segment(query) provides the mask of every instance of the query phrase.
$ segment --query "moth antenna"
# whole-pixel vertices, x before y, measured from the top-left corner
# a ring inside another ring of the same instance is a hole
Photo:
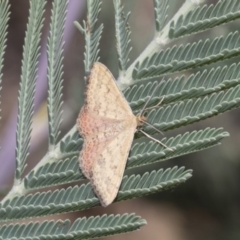
[[[158,129],[148,122],[144,120],[140,119],[142,120],[140,121],[151,127],[156,131],[164,136],[164,133],[162,132]]]
[[[155,105],[151,107],[146,108],[142,111],[144,112],[145,111],[149,111],[147,110],[153,109],[159,106],[159,104],[160,106],[163,101],[165,97],[164,95],[161,100]]]
[[[147,137],[152,140],[158,143],[170,151],[174,152],[172,151],[174,150],[170,148],[157,139],[156,139],[152,137],[148,134],[142,130],[138,130],[141,132]]]
[[[138,116],[142,116],[144,111],[145,111],[146,107],[147,106],[149,102],[152,98],[154,94],[158,89],[160,85],[161,82],[159,82],[154,90],[151,95],[148,99],[144,105],[142,109],[137,115]]]

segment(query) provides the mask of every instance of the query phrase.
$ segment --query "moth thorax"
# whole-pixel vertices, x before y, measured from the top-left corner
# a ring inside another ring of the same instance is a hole
[[[142,126],[146,121],[147,120],[145,116],[136,116],[137,124],[137,126]]]

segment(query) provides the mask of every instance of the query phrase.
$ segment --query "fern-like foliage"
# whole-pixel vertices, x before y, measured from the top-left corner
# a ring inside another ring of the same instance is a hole
[[[8,1],[7,0],[4,0],[0,1],[0,38],[0,91],[2,90],[1,83],[2,85],[2,80],[3,72],[2,74],[4,56],[5,52],[6,44],[7,28],[7,24],[9,19],[9,10],[10,6]]]
[[[169,38],[178,38],[187,35],[206,30],[217,26],[240,18],[240,2],[237,0],[222,0],[215,5],[211,4],[210,6],[205,5],[197,8],[189,12],[185,15],[181,15],[176,21],[171,22],[171,26],[169,30]]]
[[[124,177],[118,194],[116,199],[117,201],[144,196],[153,193],[165,190],[171,189],[184,182],[189,179],[192,175],[192,170],[187,170],[183,167],[179,168],[175,166],[174,168],[165,170],[161,169],[157,171],[153,171],[149,173],[147,171],[143,176],[137,175],[138,176],[133,175],[128,178]]]
[[[33,194],[26,196],[17,196],[12,199],[0,204],[0,222],[3,221],[33,217],[49,215],[59,213],[75,211],[87,209],[96,206],[100,204],[98,199],[95,195],[90,184],[82,184],[79,188],[79,186],[70,187],[66,189],[45,192]],[[165,170],[161,169],[157,171],[148,172],[141,176],[139,175],[131,175],[130,177],[124,176],[120,189],[115,201],[120,201],[133,198],[145,196],[157,192],[172,188],[184,182],[192,176],[192,171],[181,168],[174,167],[174,168]]]
[[[195,5],[195,1],[186,1],[172,19],[166,24],[168,4],[168,0],[154,0],[154,8],[156,27],[155,36],[143,52],[128,66],[130,48],[130,32],[128,24],[129,13],[125,14],[121,0],[113,0],[115,12],[116,41],[119,64],[119,70],[118,85],[124,90],[124,94],[135,114],[139,112],[145,104],[144,115],[152,126],[146,125],[140,127],[148,134],[157,134],[157,129],[166,131],[196,122],[225,112],[240,106],[240,64],[231,64],[222,68],[218,67],[193,73],[188,77],[182,74],[173,79],[169,78],[159,79],[160,76],[191,69],[232,58],[240,55],[239,32],[231,33],[226,36],[208,40],[202,39],[198,42],[178,45],[164,49],[166,44],[170,42],[172,38],[178,38],[214,27],[235,20],[239,17],[239,0],[219,1],[214,5],[199,7]],[[13,188],[0,204],[0,222],[16,221],[24,219],[88,209],[100,205],[99,199],[95,196],[90,183],[51,190],[43,190],[45,188],[86,179],[78,165],[79,152],[82,148],[83,140],[79,135],[75,126],[57,143],[60,130],[61,117],[62,65],[62,36],[66,13],[66,1],[54,0],[51,14],[51,22],[48,43],[48,78],[49,82],[48,109],[50,134],[49,141],[49,151],[38,164],[20,181],[24,169],[29,147],[33,107],[33,99],[35,84],[40,35],[42,24],[45,1],[38,1],[30,0],[30,12],[24,48],[20,91],[19,96],[19,110],[17,136],[17,162],[16,177]],[[132,214],[125,214],[77,219],[71,226],[70,220],[62,221],[46,221],[42,223],[10,224],[0,226],[0,239],[91,239],[135,230],[146,224],[145,220]],[[198,131],[187,132],[168,138],[164,138],[160,141],[173,150],[167,149],[157,143],[142,137],[141,132],[137,133],[135,137],[140,138],[133,142],[126,166],[126,170],[135,168],[166,160],[219,145],[222,139],[230,135],[221,128],[208,128]],[[173,167],[166,170],[162,169],[137,175],[124,176],[115,202],[139,197],[173,188],[189,179],[192,174],[192,170],[187,170],[183,167]],[[79,30],[85,35],[85,72],[89,72],[93,63],[99,59],[99,44],[104,24],[98,24],[98,19],[101,8],[101,0],[87,0],[87,19],[82,25],[75,23]],[[0,0],[0,22],[0,73],[1,74],[9,7],[7,1]]]
[[[159,32],[162,30],[165,25],[166,19],[167,19],[168,5],[168,0],[154,0],[154,9],[155,17],[156,27],[156,31]]]
[[[198,131],[188,132],[182,135],[180,134],[175,137],[169,138],[170,139],[165,138],[161,140],[162,142],[173,149],[175,150],[171,152],[155,142],[149,141],[146,137],[142,143],[134,143],[128,159],[126,169],[137,167],[160,161],[168,160],[177,156],[181,156],[193,152],[202,150],[220,144],[220,142],[223,138],[228,136],[228,133],[223,131],[223,129],[206,128],[208,129]],[[79,151],[72,151],[70,150],[68,155],[72,155],[72,157],[65,157],[65,158],[51,163],[47,163],[39,168],[37,171],[31,171],[29,175],[24,180],[24,182],[26,189],[34,189],[48,187],[55,185],[63,184],[85,179],[85,177],[81,171],[75,171],[78,167],[78,159]]]
[[[137,110],[141,108],[147,100],[151,97],[148,106],[153,106],[162,100],[162,104],[169,104],[178,101],[200,97],[216,92],[218,92],[222,90],[226,90],[239,84],[240,82],[240,64],[233,63],[232,65],[228,66],[213,68],[209,71],[206,70],[192,74],[187,78],[183,75],[174,79],[162,80],[159,84],[159,81],[152,81],[146,82],[144,81],[139,84],[135,84],[127,89],[125,90],[124,94],[130,105],[132,109]],[[152,94],[153,90],[158,86],[158,91],[155,91],[153,95]]]
[[[79,171],[75,170],[78,169],[78,155],[80,154],[75,152],[75,156],[71,157],[51,163],[48,163],[42,166],[36,171],[31,171],[29,175],[24,179],[24,184],[26,189],[34,189],[47,187],[51,186],[56,185],[78,181],[82,179],[85,179],[84,175]]]
[[[28,154],[30,141],[31,127],[33,111],[33,104],[35,88],[36,78],[36,73],[39,54],[39,46],[41,31],[43,24],[43,19],[44,7],[47,1],[38,1],[30,0],[30,6],[28,22],[24,45],[22,65],[21,72],[22,70],[19,97],[19,108],[17,130],[16,166],[16,170],[15,177],[19,180],[25,168],[25,164]]]
[[[64,26],[66,14],[67,1],[54,0],[53,4],[50,28],[50,35],[48,39],[48,100],[48,107],[49,129],[49,149],[55,146],[57,142],[60,132],[59,128],[62,120],[61,118],[62,114],[61,108],[63,103],[61,99],[62,97],[62,79],[63,69],[62,71],[63,66],[62,62],[63,60],[62,51],[62,47],[63,43],[62,42]]]
[[[16,224],[4,225],[0,227],[0,239],[5,240],[12,240],[17,239],[21,240],[30,239],[53,239],[57,240],[74,239],[92,239],[92,237],[96,238],[118,234],[124,232],[128,232],[133,231],[138,229],[142,226],[146,225],[146,221],[138,216],[131,214],[126,214],[122,215],[106,215],[87,218],[80,218],[75,221],[72,226],[69,220],[61,221],[63,220],[53,221],[35,222],[31,222],[27,224]]]
[[[126,72],[128,61],[129,63],[129,54],[132,48],[128,45],[130,45],[130,34],[131,34],[129,25],[128,24],[128,19],[130,15],[130,12],[125,16],[123,4],[122,4],[121,0],[114,0],[113,3],[114,3],[115,15],[115,19],[116,39],[116,44],[118,55],[119,67],[120,71],[120,75],[124,75],[125,70]]]
[[[155,142],[150,141],[150,143],[146,138],[145,142],[133,144],[133,145],[127,164],[127,169],[139,166],[142,166],[150,163],[154,163],[160,161],[165,161],[175,157],[185,155],[194,152],[209,148],[220,144],[221,140],[230,135],[221,128],[218,129],[212,128],[207,128],[199,131],[187,132],[182,135],[180,134],[175,137],[172,137],[168,139],[165,138],[161,140],[164,144],[173,149],[173,151],[169,151],[162,146]]]
[[[9,14],[10,16],[9,10],[10,6],[8,0],[1,0],[0,3],[0,40],[0,85],[1,85],[2,79],[2,72],[4,56],[5,52],[6,44],[7,28],[7,24],[9,19]],[[1,89],[1,87],[0,86],[0,91]]]
[[[88,11],[87,16],[87,21],[83,21],[83,26],[81,26],[78,22],[74,22],[77,27],[85,37],[85,51],[84,55],[85,59],[84,61],[85,67],[85,72],[89,72],[94,62],[98,61],[99,59],[98,55],[99,51],[98,46],[99,48],[99,43],[100,41],[103,28],[103,24],[99,24],[101,25],[95,30],[95,28],[98,18],[98,16],[101,10],[101,0],[88,0],[87,3],[88,8],[87,6]]]
[[[75,129],[73,133],[74,134],[69,135],[64,139],[60,142],[60,145],[61,155],[65,156],[72,152],[79,152],[79,149],[81,149],[83,142],[82,138],[79,135],[78,131]]]
[[[202,98],[192,99],[185,102],[180,102],[173,105],[168,106],[164,106],[156,110],[156,109],[151,110],[148,115],[148,120],[151,124],[160,129],[165,131],[199,121],[222,113],[228,111],[237,107],[240,105],[240,85],[232,88],[225,92],[214,93],[209,96]],[[156,131],[151,127],[146,125],[145,130],[150,133],[154,133]]]
[[[208,39],[204,41],[201,40],[192,44],[180,45],[179,47],[175,46],[166,50],[162,50],[160,53],[156,53],[152,56],[148,57],[141,63],[137,63],[135,67],[132,75],[133,79],[139,80],[155,78],[167,73],[171,73],[185,70],[202,66],[215,62],[225,60],[230,58],[235,57],[240,55],[240,41],[239,32],[235,32],[229,34],[226,38],[218,37],[213,40]]]

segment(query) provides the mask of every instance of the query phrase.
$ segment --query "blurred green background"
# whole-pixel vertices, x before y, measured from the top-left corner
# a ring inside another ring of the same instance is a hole
[[[134,212],[147,220],[149,224],[137,232],[106,238],[115,240],[122,239],[130,240],[134,239],[171,240],[205,239],[218,240],[224,239],[233,240],[240,238],[240,190],[239,186],[240,180],[240,149],[239,145],[240,139],[240,109],[235,110],[227,113],[171,132],[171,135],[208,127],[222,127],[230,133],[230,137],[223,140],[221,145],[201,152],[191,154],[165,162],[151,165],[144,168],[135,169],[136,174],[148,170],[172,167],[176,165],[193,169],[193,177],[185,183],[173,190],[164,192],[139,199],[116,203],[105,209],[101,207],[82,212],[62,215],[61,219],[67,217],[73,219],[83,216],[97,215],[107,213],[116,213]],[[13,110],[17,103],[17,93],[19,86],[21,67],[22,49],[28,14],[29,4],[28,0],[15,1],[11,0],[11,13],[4,71],[2,98],[2,121],[0,129],[3,132]],[[84,39],[80,32],[76,30],[69,46],[65,51],[64,70],[64,119],[62,132],[63,136],[75,123],[79,110],[83,103],[84,81],[84,67],[83,63]],[[126,11],[131,11],[130,21],[132,45],[133,49],[130,56],[132,61],[138,56],[152,39],[154,35],[154,21],[153,0],[124,0]],[[102,10],[99,21],[105,24],[100,46],[100,59],[117,77],[117,56],[115,46],[114,13],[112,0],[103,0]],[[36,164],[47,151],[47,132],[39,131],[47,125],[46,101],[36,113],[34,124],[33,141],[39,146],[30,155],[28,171]],[[239,30],[239,20],[180,40],[173,43],[186,43],[228,34],[229,32]],[[169,14],[169,20],[185,0],[179,1],[170,1]],[[51,1],[48,1],[43,36],[47,35]],[[228,61],[222,62],[208,66],[208,70],[215,66],[223,66],[234,62],[239,63],[239,57]],[[80,23],[86,16],[86,8],[78,19]],[[213,3],[218,2],[213,0],[205,3]],[[187,75],[193,72],[183,72]],[[51,218],[60,218],[56,216]]]

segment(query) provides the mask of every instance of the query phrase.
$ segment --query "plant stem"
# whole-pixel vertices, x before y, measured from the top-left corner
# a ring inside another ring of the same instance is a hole
[[[178,11],[173,17],[166,25],[161,32],[156,32],[156,33],[153,39],[141,54],[135,60],[129,67],[126,72],[125,76],[119,76],[117,82],[118,85],[121,90],[123,90],[130,86],[130,85],[134,84],[134,80],[132,78],[132,73],[137,62],[141,62],[146,58],[153,55],[155,53],[160,51],[167,44],[171,41],[168,36],[169,28],[170,30],[170,25],[172,21],[176,21],[181,15],[185,15],[190,11],[196,8],[201,3],[205,1],[206,0],[186,0],[185,2]]]

